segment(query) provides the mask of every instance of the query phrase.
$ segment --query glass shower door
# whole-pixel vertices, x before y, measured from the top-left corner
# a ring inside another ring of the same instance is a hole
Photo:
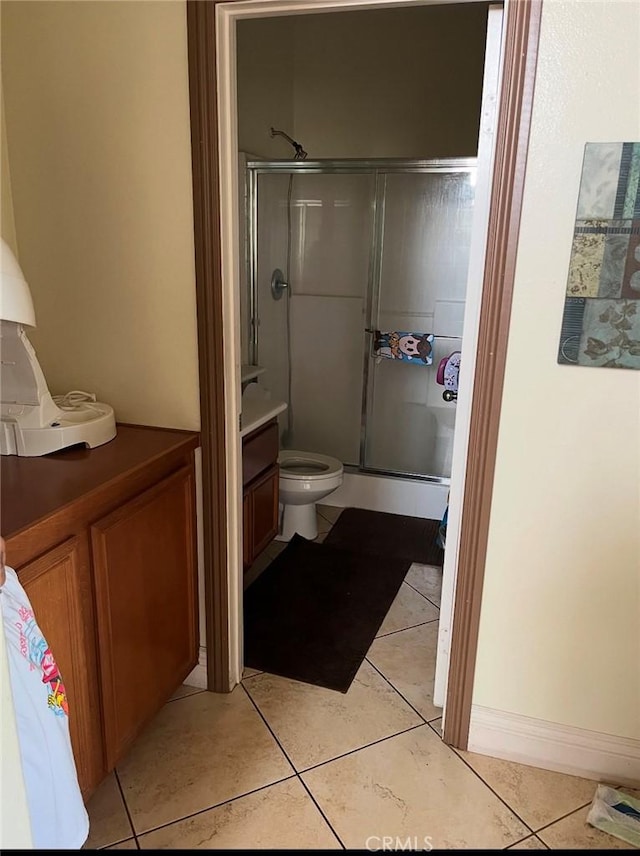
[[[431,171],[378,174],[376,258],[369,322],[370,331],[434,334],[431,365],[374,356],[375,334],[368,336],[365,373],[367,377],[366,424],[362,462],[365,469],[445,479],[451,475],[451,458],[456,404],[442,399],[443,387],[436,383],[437,368],[441,358],[461,349],[461,342],[473,209],[475,168],[434,167]]]
[[[255,329],[259,343],[253,355],[265,372],[259,384],[270,391],[273,398],[288,402],[288,409],[280,419],[282,448],[307,450],[335,457],[346,464],[358,466],[360,456],[363,388],[362,360],[372,242],[375,172],[372,168],[355,172],[308,168],[301,161],[295,170],[257,170],[255,189],[253,328],[246,320],[245,329]],[[283,271],[289,286],[283,299],[274,299],[270,281],[276,267]]]

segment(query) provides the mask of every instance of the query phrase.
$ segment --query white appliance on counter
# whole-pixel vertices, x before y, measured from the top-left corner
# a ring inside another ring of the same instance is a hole
[[[115,416],[112,406],[96,401],[94,395],[78,391],[55,397],[51,395],[35,352],[23,327],[35,327],[35,313],[29,288],[15,256],[3,239],[1,249],[0,307],[0,355],[1,359],[0,390],[1,404],[0,455],[40,456],[77,444],[93,447],[106,443],[116,436]]]

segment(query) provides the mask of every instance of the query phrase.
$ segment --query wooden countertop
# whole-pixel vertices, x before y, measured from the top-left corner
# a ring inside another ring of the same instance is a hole
[[[0,460],[0,533],[7,539],[62,508],[124,476],[148,465],[155,460],[182,447],[186,450],[197,448],[200,441],[199,434],[194,432],[143,426],[117,425],[117,436],[108,443],[93,449],[74,448],[39,457],[2,456]]]

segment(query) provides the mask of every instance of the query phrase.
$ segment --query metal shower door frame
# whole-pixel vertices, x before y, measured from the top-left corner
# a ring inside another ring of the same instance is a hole
[[[384,232],[387,176],[391,174],[466,172],[476,171],[476,157],[422,160],[386,159],[361,160],[357,159],[298,161],[294,160],[246,161],[247,187],[246,222],[247,248],[245,260],[249,290],[249,354],[252,363],[257,364],[259,356],[257,272],[258,264],[258,178],[264,174],[370,174],[374,176],[374,190],[368,278],[365,299],[365,330],[374,330],[378,323],[384,243]],[[347,470],[384,476],[408,478],[436,484],[450,484],[450,478],[366,466],[367,430],[370,405],[374,394],[375,374],[371,371],[372,351],[372,334],[367,332],[363,342],[363,379],[360,436],[359,463],[357,467],[346,465]]]

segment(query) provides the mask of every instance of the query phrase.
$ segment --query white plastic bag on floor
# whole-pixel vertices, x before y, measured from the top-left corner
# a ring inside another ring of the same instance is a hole
[[[597,789],[587,819],[589,824],[636,847],[640,847],[640,801],[626,794],[622,791],[610,787],[599,785]]]

